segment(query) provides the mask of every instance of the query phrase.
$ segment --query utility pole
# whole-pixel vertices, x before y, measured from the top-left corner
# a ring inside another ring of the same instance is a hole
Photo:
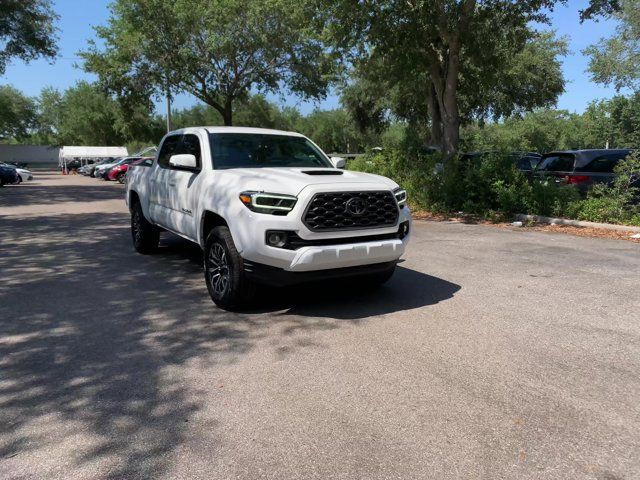
[[[167,110],[166,115],[167,133],[168,133],[173,130],[172,126],[172,122],[171,103],[172,101],[170,89],[168,87],[166,91],[166,96]]]

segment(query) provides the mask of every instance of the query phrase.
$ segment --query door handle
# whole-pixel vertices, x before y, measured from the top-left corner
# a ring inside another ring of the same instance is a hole
[[[169,186],[174,187],[176,186],[176,183],[169,183]]]

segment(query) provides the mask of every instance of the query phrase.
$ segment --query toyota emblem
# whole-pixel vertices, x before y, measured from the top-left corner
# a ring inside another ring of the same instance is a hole
[[[360,216],[364,215],[367,211],[367,206],[365,200],[360,197],[353,197],[347,201],[345,207],[345,211],[355,216]]]

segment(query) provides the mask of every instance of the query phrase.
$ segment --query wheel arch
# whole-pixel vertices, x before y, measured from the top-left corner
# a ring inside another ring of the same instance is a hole
[[[133,210],[133,205],[134,207],[135,203],[140,202],[140,199],[138,193],[134,190],[130,190],[128,194],[128,205],[130,212]]]
[[[225,218],[218,214],[210,210],[205,210],[201,216],[200,225],[200,244],[203,249],[207,238],[212,229],[219,226],[224,226],[229,227],[229,225]]]

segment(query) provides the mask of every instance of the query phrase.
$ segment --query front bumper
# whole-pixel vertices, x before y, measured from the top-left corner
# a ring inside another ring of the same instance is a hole
[[[251,227],[240,230],[231,225],[232,234],[239,252],[243,259],[249,262],[278,268],[290,272],[308,272],[322,270],[340,269],[352,267],[385,263],[398,261],[403,254],[410,238],[411,226],[411,217],[408,207],[401,209],[398,224],[387,228],[354,231],[350,230],[335,232],[318,233],[310,232],[297,220],[293,218],[256,214],[251,215],[251,221],[245,220],[239,224]],[[296,232],[300,239],[311,243],[295,249],[280,248],[267,245],[265,239],[266,232],[272,230]],[[400,224],[408,224],[408,235],[398,235]],[[383,238],[371,238],[377,236]]]
[[[397,261],[404,252],[405,248],[403,241],[396,239],[373,242],[320,246],[304,247],[294,251],[295,255],[286,270],[293,272],[304,272],[357,266]]]

